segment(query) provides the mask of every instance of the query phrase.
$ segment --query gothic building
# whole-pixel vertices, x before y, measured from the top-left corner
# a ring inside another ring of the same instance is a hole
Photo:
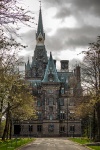
[[[45,136],[43,137],[50,136],[80,136],[81,134],[81,122],[79,118],[76,118],[74,113],[75,105],[76,101],[79,100],[82,95],[81,81],[80,76],[80,66],[76,66],[74,70],[75,71],[69,71],[69,60],[62,60],[60,61],[61,65],[61,67],[60,71],[57,71],[56,66],[56,60],[54,60],[51,51],[49,59],[47,56],[47,52],[45,46],[45,34],[43,29],[42,14],[41,9],[40,7],[38,24],[36,36],[36,46],[34,51],[34,55],[32,58],[32,62],[28,61],[25,65],[25,80],[30,83],[30,85],[32,89],[32,93],[36,98],[35,105],[37,112],[37,118],[29,121],[24,121],[23,123],[23,127],[20,132],[21,136],[22,134],[26,135],[31,134],[31,136],[38,136],[40,137]]]

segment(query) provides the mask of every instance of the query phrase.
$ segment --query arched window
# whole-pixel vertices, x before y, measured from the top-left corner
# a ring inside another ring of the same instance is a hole
[[[60,119],[63,120],[65,119],[65,115],[64,111],[61,110],[60,113]]]

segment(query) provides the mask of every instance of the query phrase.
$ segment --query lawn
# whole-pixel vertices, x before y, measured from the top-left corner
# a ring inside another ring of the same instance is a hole
[[[94,150],[100,150],[100,146],[87,146],[93,149]]]
[[[74,142],[76,142],[83,145],[86,144],[92,143],[92,141],[91,141],[87,138],[70,138],[68,139]],[[88,144],[88,147],[94,150],[100,150],[100,144],[99,146],[95,145],[96,146],[89,146]]]
[[[26,144],[35,140],[36,139],[30,138],[15,138],[17,139],[8,140],[4,142],[0,141],[0,150],[14,150],[19,147]]]
[[[82,144],[86,144],[90,143],[90,140],[86,138],[69,138],[71,141],[76,142]]]

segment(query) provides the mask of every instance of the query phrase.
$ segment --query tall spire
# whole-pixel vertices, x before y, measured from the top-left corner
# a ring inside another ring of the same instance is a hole
[[[42,14],[41,7],[41,1],[39,1],[40,3],[40,9],[39,14],[38,25],[37,29],[36,38],[40,35],[38,34],[42,34],[42,35],[45,40],[45,35],[43,29]]]

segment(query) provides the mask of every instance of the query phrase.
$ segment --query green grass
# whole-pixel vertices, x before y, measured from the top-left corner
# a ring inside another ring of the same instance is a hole
[[[87,146],[93,149],[94,150],[100,150],[100,146]]]
[[[93,141],[88,140],[90,139],[84,138],[70,138],[68,139],[74,142],[76,142],[83,145],[84,144],[88,144],[92,142]],[[87,146],[90,148],[94,150],[100,150],[100,146]]]
[[[18,138],[16,139],[9,140],[2,142],[4,141],[0,141],[0,150],[14,150],[19,147],[33,141],[34,140],[36,139],[30,138]]]
[[[68,139],[74,142],[80,143],[81,144],[85,144],[90,143],[90,140],[86,138],[70,138]]]

